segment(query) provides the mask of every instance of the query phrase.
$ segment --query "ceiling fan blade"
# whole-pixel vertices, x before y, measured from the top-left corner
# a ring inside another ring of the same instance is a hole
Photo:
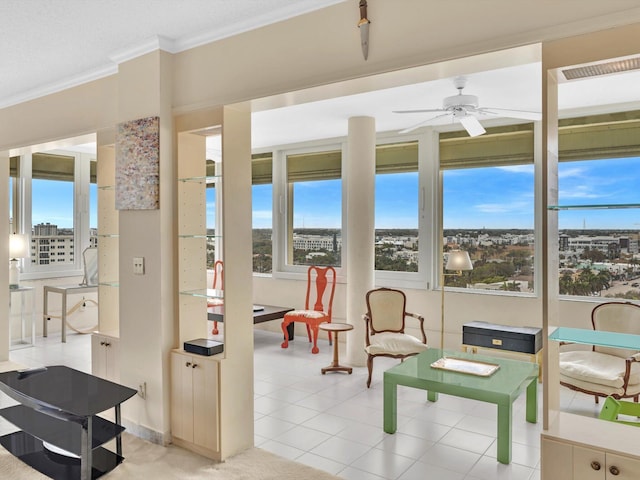
[[[416,110],[406,110],[394,111],[391,113],[403,113],[401,114],[408,113],[420,113],[441,112],[447,112],[446,110],[442,109],[420,109]]]
[[[482,126],[479,121],[475,116],[471,115],[466,115],[458,118],[460,122],[466,130],[468,132],[469,136],[473,137],[481,135],[487,132]]]
[[[476,110],[478,113],[495,115],[527,120],[537,121],[541,120],[541,113],[537,112],[509,109],[483,107]]]
[[[401,134],[408,133],[413,131],[419,128],[429,124],[429,123],[438,118],[449,115],[449,113],[443,113],[445,114],[438,115],[434,117],[432,117],[419,123],[405,129],[399,131],[398,133]]]

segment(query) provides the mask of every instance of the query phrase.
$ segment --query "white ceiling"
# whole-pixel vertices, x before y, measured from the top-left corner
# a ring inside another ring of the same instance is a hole
[[[127,51],[161,37],[163,49],[176,52],[347,0],[4,0],[0,0],[0,13],[4,25],[0,31],[0,108],[53,92],[115,72],[118,59]],[[327,89],[316,88],[298,105],[259,111],[253,114],[253,148],[261,148],[320,139],[346,136],[349,117],[362,115],[375,117],[378,132],[393,132],[410,126],[428,118],[431,114],[393,114],[392,110],[440,108],[444,97],[457,94],[452,78],[462,73],[469,79],[464,94],[478,95],[480,107],[541,111],[540,65],[536,58],[535,47],[522,47],[506,54],[487,54],[482,62],[461,60],[380,75],[359,85],[357,80]],[[608,111],[620,109],[620,104],[640,106],[640,73],[620,75],[576,81],[562,85],[559,98],[564,117],[582,112],[586,108]],[[501,55],[500,67],[492,68],[492,55]],[[437,124],[446,129],[448,119],[441,119]],[[499,120],[482,121],[486,127]],[[255,102],[256,110],[263,110],[259,102]],[[483,65],[484,71],[477,71],[477,64]],[[513,59],[505,63],[504,55]]]

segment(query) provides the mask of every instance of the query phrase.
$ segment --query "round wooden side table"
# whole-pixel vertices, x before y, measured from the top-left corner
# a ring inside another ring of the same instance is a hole
[[[338,336],[339,332],[344,332],[354,329],[353,325],[344,323],[323,323],[319,325],[320,329],[336,334],[333,340],[333,361],[330,365],[321,369],[322,374],[334,371],[345,371],[351,374],[352,372],[352,367],[342,366],[339,363],[338,352],[339,346]]]

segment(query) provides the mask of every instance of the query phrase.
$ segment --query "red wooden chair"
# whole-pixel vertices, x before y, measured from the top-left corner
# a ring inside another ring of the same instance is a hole
[[[224,289],[224,268],[222,260],[217,260],[214,264],[213,273],[213,277],[212,288],[222,290]],[[207,307],[219,306],[223,304],[223,299],[208,299]],[[217,335],[219,334],[218,326],[218,322],[214,321],[213,329],[212,330],[212,334]]]
[[[305,307],[303,310],[295,310],[285,314],[281,327],[284,334],[284,340],[280,347],[284,348],[288,348],[288,337],[287,326],[293,322],[302,322],[306,323],[309,342],[311,342],[313,332],[313,344],[312,353],[316,355],[319,351],[317,346],[318,324],[332,321],[332,304],[334,296],[336,280],[336,273],[333,267],[322,267],[312,266],[308,268]],[[331,334],[329,331],[328,334],[330,345],[332,340]],[[311,298],[312,292],[315,296],[315,302]],[[315,284],[315,289],[311,289],[313,284]],[[326,287],[330,285],[330,289]]]

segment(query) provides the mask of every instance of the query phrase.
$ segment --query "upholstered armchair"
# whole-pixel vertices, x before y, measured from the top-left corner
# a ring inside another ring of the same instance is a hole
[[[560,383],[568,388],[595,396],[596,404],[600,397],[612,396],[616,399],[632,397],[637,403],[640,392],[640,352],[628,349],[598,346],[593,346],[591,350],[560,351],[559,360]],[[640,306],[629,302],[610,302],[597,305],[591,313],[592,326],[594,330],[615,332],[640,335]]]
[[[365,344],[365,350],[368,356],[367,360],[368,374],[367,387],[370,388],[373,366],[373,359],[378,356],[382,356],[401,359],[420,353],[427,348],[427,340],[424,328],[424,319],[420,314],[406,312],[406,297],[403,291],[386,288],[379,288],[369,291],[366,295],[367,313],[362,317],[366,323]],[[405,317],[412,317],[418,321],[421,334],[421,340],[411,335],[405,333]]]

